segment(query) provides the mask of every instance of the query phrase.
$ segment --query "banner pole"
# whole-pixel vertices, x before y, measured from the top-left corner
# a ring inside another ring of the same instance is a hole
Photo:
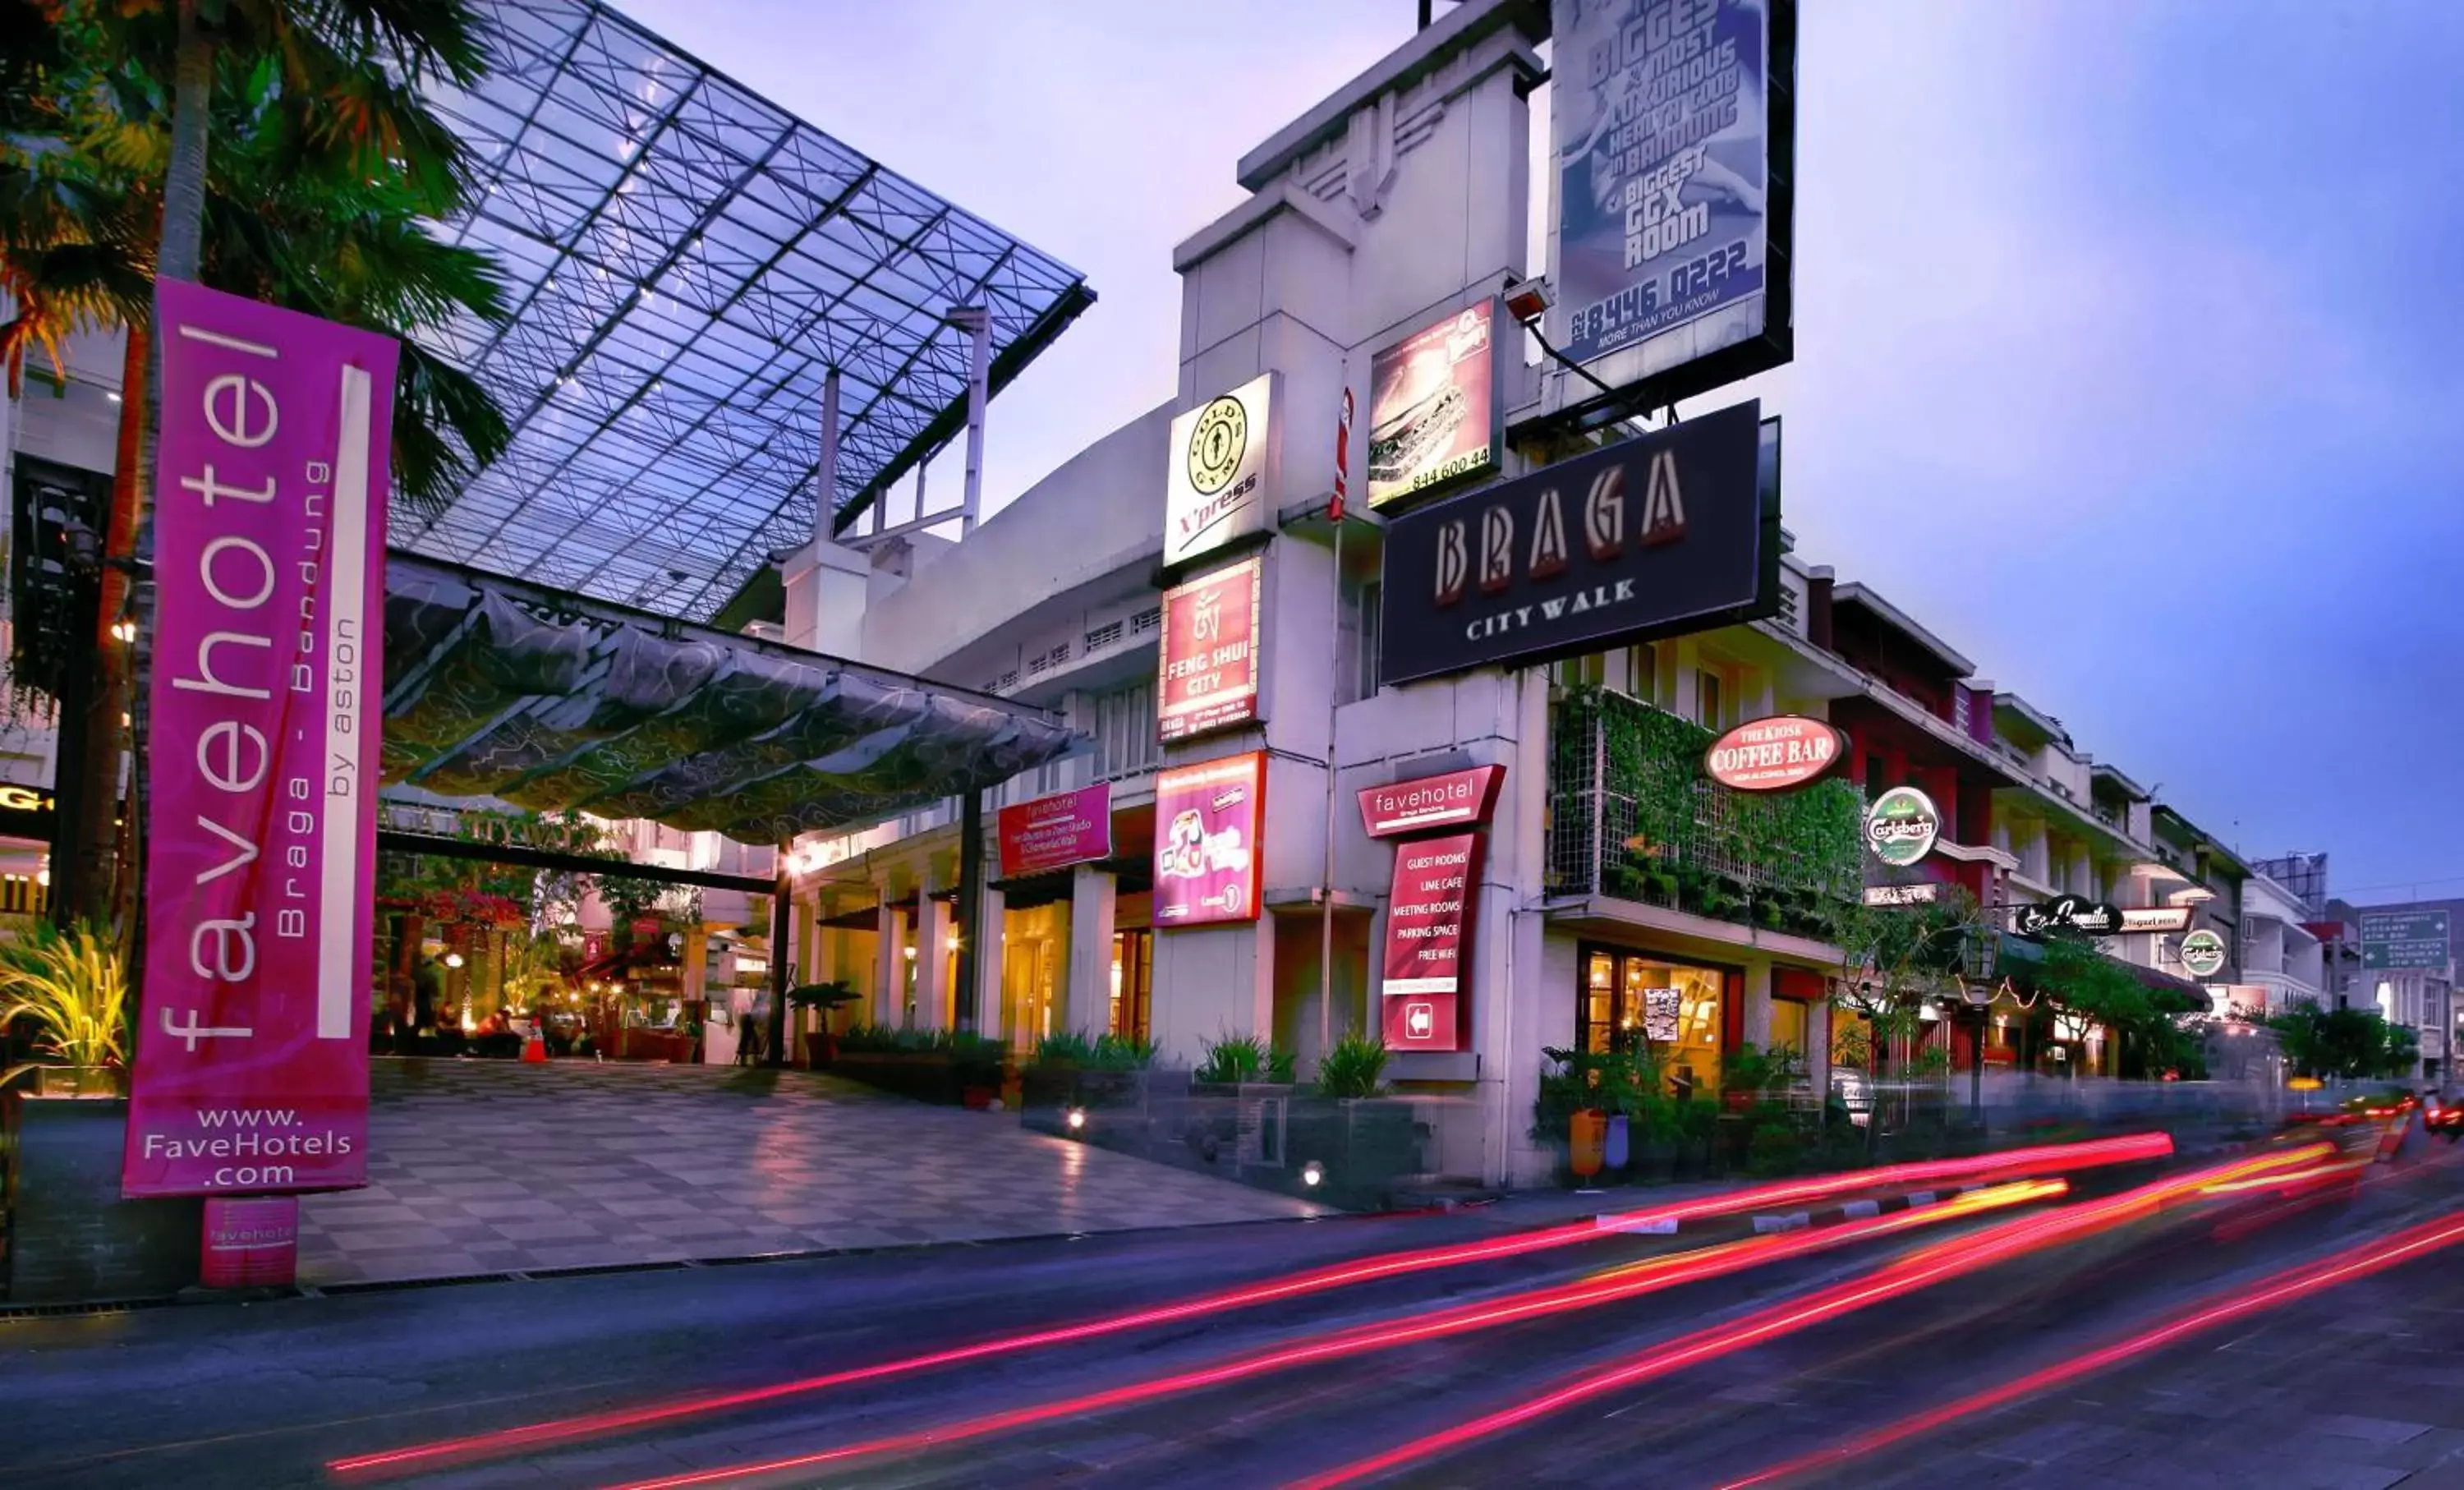
[[[1341,396],[1335,456],[1334,484],[1327,511],[1333,529],[1330,624],[1330,673],[1328,681],[1328,726],[1324,816],[1324,849],[1321,897],[1321,989],[1318,1054],[1321,1066],[1332,1043],[1334,881],[1338,775],[1336,755],[1337,716],[1341,696],[1339,675],[1342,666],[1343,545],[1348,477],[1348,452],[1354,404],[1348,385]]]

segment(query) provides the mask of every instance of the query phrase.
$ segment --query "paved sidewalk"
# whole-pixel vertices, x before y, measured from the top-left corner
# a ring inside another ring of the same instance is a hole
[[[1014,1115],[929,1107],[812,1073],[569,1061],[535,1067],[511,1062],[380,1060],[375,1064],[369,1188],[302,1201],[300,1281],[319,1285],[1238,1221],[1321,1215],[1321,1207],[1022,1129]]]

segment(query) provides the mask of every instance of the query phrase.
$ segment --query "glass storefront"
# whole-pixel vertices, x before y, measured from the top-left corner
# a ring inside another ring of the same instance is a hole
[[[1141,1041],[1150,1038],[1153,974],[1153,937],[1149,930],[1127,930],[1116,932],[1113,939],[1108,1028],[1115,1036]]]
[[[1579,1008],[1579,1048],[1603,1054],[1638,1041],[1647,1042],[1665,1062],[1680,1094],[1719,1090],[1729,984],[1739,976],[1734,970],[1674,961],[1659,955],[1603,948],[1586,948],[1583,953],[1584,983]]]

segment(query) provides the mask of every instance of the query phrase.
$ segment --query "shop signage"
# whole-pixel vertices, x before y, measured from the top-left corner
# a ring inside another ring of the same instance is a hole
[[[1110,783],[1100,783],[1078,790],[1002,807],[998,816],[1000,868],[1004,879],[1037,874],[1109,857],[1111,852]]]
[[[1409,497],[1492,472],[1498,465],[1500,405],[1494,395],[1499,342],[1494,333],[1494,299],[1447,316],[1373,356],[1368,498],[1372,507],[1381,509]]]
[[[1265,754],[1251,753],[1160,772],[1156,779],[1153,919],[1162,929],[1255,920],[1259,914],[1258,877],[1260,873]]]
[[[1776,614],[1779,589],[1777,486],[1764,485],[1758,404],[1749,402],[1596,450],[1517,479],[1397,515],[1388,523],[1383,559],[1380,674],[1384,684],[1404,683],[1486,666],[1529,662]]]
[[[1899,907],[1934,904],[1939,901],[1942,886],[1934,881],[1906,885],[1867,886],[1862,892],[1862,903],[1869,907]]]
[[[2228,959],[2228,947],[2223,937],[2213,930],[2204,929],[2188,933],[2180,944],[2180,957],[2186,969],[2194,978],[2212,977],[2223,969]]]
[[[1704,770],[1716,781],[1736,791],[1779,792],[1803,787],[1820,778],[1846,756],[1846,735],[1825,721],[1798,715],[1779,715],[1748,722],[1719,736],[1706,751]]]
[[[365,1184],[377,744],[389,438],[397,345],[390,340],[166,278],[156,285],[162,411],[157,476],[155,666],[152,677],[143,992],[121,1182],[128,1196],[307,1192]]]
[[[1470,909],[1476,901],[1482,836],[1468,832],[1410,841],[1397,846],[1386,916],[1380,990],[1385,1028],[1402,1028],[1404,1048],[1455,1048],[1468,944]],[[1413,1001],[1428,1006],[1416,1013]],[[1440,1045],[1441,1030],[1448,1043]]]
[[[2188,929],[2191,915],[2190,908],[2187,907],[2126,909],[2121,911],[2120,931],[2124,933],[2150,933],[2182,931]]]
[[[1789,359],[1788,273],[1796,4],[1792,0],[1691,0],[1657,5],[1554,0],[1553,20],[1557,65],[1553,116],[1558,230],[1551,279],[1561,294],[1557,343],[1613,385],[1641,381],[1689,393],[1777,365]]]
[[[54,833],[55,821],[55,803],[52,793],[42,789],[14,784],[0,784],[0,836],[48,842]]]
[[[1277,375],[1270,371],[1176,417],[1170,427],[1164,565],[1177,565],[1266,528],[1277,483],[1279,444],[1274,425]]]
[[[2425,969],[2443,972],[2450,959],[2450,919],[2448,910],[2365,911],[2358,916],[2364,968],[2369,970]]]
[[[1885,865],[1901,867],[1914,865],[1930,853],[1938,841],[1941,828],[1940,816],[1931,799],[1914,787],[1901,786],[1886,791],[1876,800],[1865,819],[1865,833],[1870,851]]]
[[[1358,791],[1358,801],[1366,833],[1373,839],[1391,838],[1441,828],[1484,824],[1490,819],[1500,793],[1507,767],[1489,764]]]
[[[2067,893],[2046,902],[2014,907],[2011,923],[2013,933],[2035,939],[2056,931],[2074,931],[2091,936],[2109,936],[2124,930],[2124,912],[2108,903],[2092,901]]]
[[[1164,597],[1159,668],[1157,718],[1160,739],[1170,742],[1257,719],[1264,561],[1254,555],[1170,590]]]

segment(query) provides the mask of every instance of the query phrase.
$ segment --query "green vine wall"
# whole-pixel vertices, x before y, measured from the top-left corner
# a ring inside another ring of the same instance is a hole
[[[1595,891],[1834,943],[1859,898],[1861,800],[1853,786],[1836,779],[1788,794],[1747,794],[1721,787],[1705,776],[1701,761],[1714,733],[1651,706],[1587,685],[1570,689],[1555,710],[1551,776],[1551,890],[1557,893]],[[1600,847],[1596,883],[1588,863],[1595,835]]]

